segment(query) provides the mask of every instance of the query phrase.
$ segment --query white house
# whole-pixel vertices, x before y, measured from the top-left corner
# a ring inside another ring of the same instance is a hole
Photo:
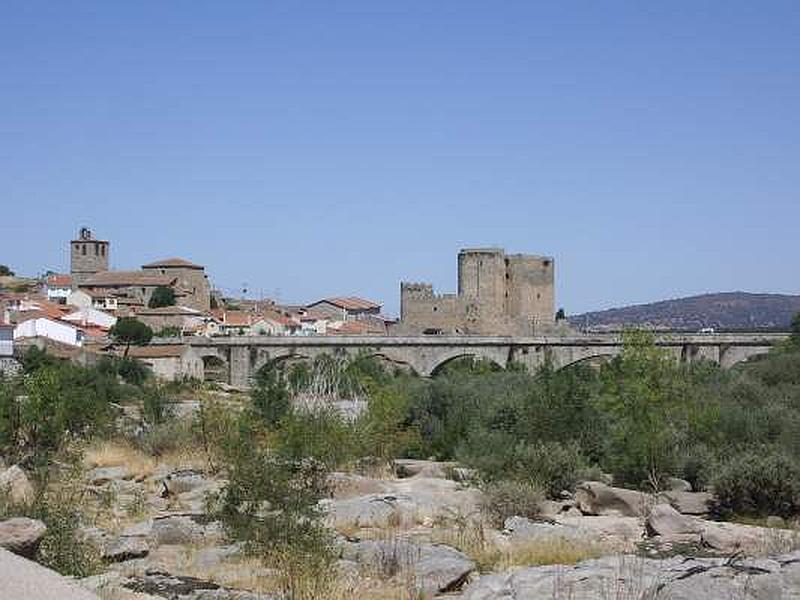
[[[79,326],[94,326],[106,329],[110,329],[116,322],[117,318],[103,311],[93,308],[82,307],[66,315],[61,319]]]
[[[26,338],[32,338],[41,337],[65,344],[75,346],[81,346],[83,342],[83,333],[76,327],[70,324],[45,317],[33,318],[18,324],[14,329],[13,336],[14,340]]]
[[[107,291],[97,291],[85,289],[80,289],[71,292],[67,297],[66,304],[83,308],[93,308],[101,310],[117,310],[119,307],[117,297]]]
[[[70,275],[52,274],[46,278],[44,286],[48,300],[62,304],[66,303],[67,299],[72,291],[72,278]]]

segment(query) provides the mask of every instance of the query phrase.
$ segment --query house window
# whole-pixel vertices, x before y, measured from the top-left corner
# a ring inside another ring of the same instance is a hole
[[[83,244],[82,247],[82,255],[84,255],[85,256],[87,252],[86,245],[87,244]]]
[[[97,244],[94,245],[95,252],[95,256],[99,256],[99,245]]]
[[[100,247],[100,251],[102,256],[105,256],[105,245],[101,245]]]

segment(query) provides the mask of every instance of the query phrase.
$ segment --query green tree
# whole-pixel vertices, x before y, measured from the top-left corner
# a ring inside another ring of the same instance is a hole
[[[125,344],[126,346],[124,357],[127,357],[131,345],[145,345],[149,343],[152,338],[153,333],[150,327],[138,320],[132,317],[121,317],[111,329],[109,333],[115,342]]]
[[[566,319],[566,315],[564,310],[563,308],[559,308],[555,316],[555,320],[557,321],[564,320]]]
[[[630,331],[623,335],[623,349],[620,356],[603,371],[603,388],[598,405],[605,414],[609,429],[606,452],[608,464],[618,481],[639,486],[647,484],[658,490],[664,477],[676,472],[680,459],[680,448],[684,440],[686,428],[684,413],[689,382],[681,366],[664,351],[656,346],[654,334],[644,331]]]
[[[0,276],[14,276],[15,274],[7,265],[1,264],[0,265]]]
[[[791,325],[791,341],[795,346],[800,346],[800,313],[797,313],[793,319]]]
[[[175,295],[174,291],[171,287],[163,286],[158,286],[154,290],[148,303],[148,308],[158,308],[171,306],[175,306]]]

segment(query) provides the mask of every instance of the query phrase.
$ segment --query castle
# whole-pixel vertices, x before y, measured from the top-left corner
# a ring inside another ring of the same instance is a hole
[[[500,248],[474,248],[460,250],[458,257],[458,294],[435,294],[431,285],[426,283],[401,283],[401,320],[391,331],[398,335],[431,334],[533,335],[551,332],[555,329],[554,260],[550,257],[516,254],[508,255]]]

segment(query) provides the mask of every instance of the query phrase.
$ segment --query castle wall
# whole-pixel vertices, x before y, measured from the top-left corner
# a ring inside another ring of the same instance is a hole
[[[507,255],[499,248],[462,249],[458,257],[458,294],[435,295],[430,284],[401,284],[401,323],[392,330],[400,336],[421,333],[504,335],[533,335],[555,327],[554,262],[552,258],[526,255]]]

